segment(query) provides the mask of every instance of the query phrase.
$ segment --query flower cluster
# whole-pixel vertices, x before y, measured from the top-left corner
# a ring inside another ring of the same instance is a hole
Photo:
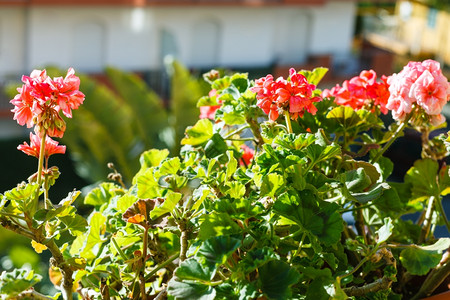
[[[355,110],[359,110],[363,108],[373,111],[378,107],[383,114],[387,114],[388,110],[386,106],[389,96],[387,77],[383,75],[378,82],[377,79],[377,74],[372,70],[364,70],[357,76],[343,82],[342,86],[337,85],[330,90],[327,89],[323,91],[322,95],[324,98],[335,97],[334,101],[339,105],[350,106]]]
[[[62,137],[65,130],[65,122],[58,112],[62,111],[65,116],[71,118],[72,116],[72,109],[76,109],[84,102],[84,94],[79,91],[80,79],[74,75],[74,70],[70,67],[65,78],[59,77],[52,79],[46,74],[46,70],[35,70],[28,76],[22,76],[23,85],[18,90],[19,94],[14,97],[10,102],[15,106],[13,110],[15,120],[21,125],[25,125],[29,128],[36,124],[35,132],[41,136],[46,134],[52,137]]]
[[[445,118],[441,114],[442,108],[450,100],[450,85],[446,78],[442,73],[439,63],[433,60],[426,60],[422,62],[410,62],[397,74],[390,76],[388,80],[390,96],[386,107],[392,111],[393,118],[397,120],[403,121],[410,112],[416,107],[413,119],[417,120],[427,118],[431,124],[436,126],[444,122]]]
[[[30,133],[30,146],[26,143],[18,146],[18,149],[29,155],[39,158],[41,145],[43,138],[45,143],[44,157],[47,161],[50,155],[58,153],[65,154],[65,146],[58,146],[58,142],[54,141],[49,137],[62,137],[66,128],[65,122],[60,115],[60,110],[67,117],[72,118],[72,109],[76,109],[84,102],[84,94],[79,91],[80,79],[74,75],[74,70],[70,67],[65,78],[57,77],[52,79],[47,75],[46,70],[35,70],[28,76],[22,76],[23,86],[17,89],[19,93],[10,101],[15,107],[11,110],[14,114],[14,118],[21,126],[25,125],[29,128],[34,127],[35,134]]]
[[[249,89],[256,94],[257,104],[269,117],[273,121],[277,119],[279,115],[285,113],[283,112],[288,111],[292,119],[296,120],[299,116],[302,117],[305,111],[306,111],[314,115],[317,110],[313,103],[323,100],[319,97],[314,95],[313,93],[316,88],[316,86],[308,82],[305,76],[296,72],[292,67],[289,71],[289,78],[285,80],[282,76],[275,80],[272,75],[268,75],[255,81],[255,86]]]

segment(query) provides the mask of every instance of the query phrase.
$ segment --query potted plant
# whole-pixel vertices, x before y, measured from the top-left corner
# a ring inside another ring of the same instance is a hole
[[[410,62],[400,73],[378,79],[374,71],[365,71],[330,90],[320,91],[317,86],[327,70],[323,68],[298,72],[291,68],[287,78],[268,76],[252,81],[243,73],[226,75],[214,70],[204,75],[212,91],[197,102],[204,118],[187,128],[179,156],[169,157],[168,150],[149,149],[140,156],[141,168],[134,177],[131,186],[125,186],[119,171],[111,163],[109,181],[100,184],[84,197],[84,203],[93,207],[87,218],[76,213],[74,203],[81,193],[73,191],[56,206],[48,200],[48,190],[59,175],[56,167],[48,167],[48,156],[64,151],[49,138],[63,135],[65,125],[58,116],[61,111],[67,116],[81,104],[83,98],[77,87],[79,83],[71,70],[65,78],[50,79],[44,72],[35,72],[24,80],[20,93],[13,101],[15,117],[21,125],[35,126],[36,136],[32,135],[31,145],[20,145],[21,150],[39,158],[38,171],[29,181],[1,195],[0,218],[2,226],[30,238],[36,251],[50,250],[52,254],[50,278],[61,290],[64,299],[72,299],[74,292],[81,299],[398,299],[418,299],[432,294],[449,275],[448,251],[450,238],[435,238],[433,233],[437,224],[449,225],[442,206],[442,199],[450,190],[450,174],[446,164],[449,142],[446,133],[430,138],[430,133],[446,124],[440,112],[449,99],[450,87],[437,62],[429,60],[422,62]],[[409,169],[402,182],[390,182],[394,162],[383,155],[396,139],[401,137],[406,127],[416,130],[422,135],[422,157]],[[50,299],[31,288],[40,278],[31,271],[22,269],[3,273],[0,279],[0,293],[10,299],[22,297]],[[406,221],[402,216],[419,211],[418,222]],[[385,124],[379,116],[392,112],[392,124]]]

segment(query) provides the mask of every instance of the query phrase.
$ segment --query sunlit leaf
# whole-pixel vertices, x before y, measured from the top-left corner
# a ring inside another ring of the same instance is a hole
[[[38,274],[35,274],[33,270],[19,269],[15,269],[9,272],[3,271],[0,276],[0,295],[7,297],[6,299],[10,298],[14,298],[22,292],[32,287],[36,284],[42,280],[42,276]]]
[[[187,137],[183,138],[181,141],[181,145],[190,145],[197,146],[202,144],[208,141],[213,135],[213,126],[212,122],[208,119],[201,119],[194,126],[186,128],[186,133]]]
[[[241,228],[234,222],[228,214],[222,213],[210,213],[212,214],[207,214],[200,217],[200,223],[201,223],[198,237],[202,240],[206,240],[212,237],[217,236],[227,235],[234,234],[241,232]]]

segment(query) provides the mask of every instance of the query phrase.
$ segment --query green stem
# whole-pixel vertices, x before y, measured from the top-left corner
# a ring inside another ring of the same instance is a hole
[[[425,217],[421,231],[419,238],[418,244],[422,244],[426,239],[429,234],[431,225],[432,214],[434,206],[435,198],[436,197],[432,196],[428,199],[428,203],[427,208],[425,213]]]
[[[44,177],[44,208],[47,209],[49,208],[49,206],[48,204],[50,200],[49,201],[48,190],[48,179],[49,175],[47,174],[45,174]]]
[[[45,145],[46,133],[44,132],[43,136],[41,139],[40,151],[38,163],[37,180],[38,189],[37,189],[33,205],[32,204],[31,215],[33,215],[37,211],[39,199],[41,185],[42,183],[42,174],[43,166],[45,151]]]
[[[111,238],[113,245],[116,250],[125,262],[126,261],[128,260],[128,259],[124,252],[122,250],[119,246],[114,238]]]
[[[423,283],[419,291],[412,299],[413,300],[421,299],[428,296],[432,294],[436,289],[450,274],[450,261],[447,261],[432,271],[430,273]]]
[[[375,203],[372,203],[364,205],[356,206],[353,208],[339,210],[339,213],[343,213],[350,212],[372,207],[374,204]]]
[[[407,117],[400,125],[394,133],[389,140],[383,147],[375,156],[371,161],[372,165],[373,164],[378,161],[378,160],[386,151],[398,137],[401,132],[403,131],[407,124],[408,123],[409,117]]]
[[[164,268],[171,263],[180,256],[180,253],[178,251],[177,253],[168,258],[167,260],[162,263],[158,265],[149,273],[145,276],[145,280],[147,281],[148,280],[157,273],[160,269]]]
[[[230,133],[227,134],[224,138],[224,139],[228,139],[234,135],[244,130],[245,129],[250,128],[250,125],[246,125],[244,126],[243,126],[235,130]]]
[[[286,124],[288,131],[288,133],[293,133],[292,124],[291,125],[290,115],[288,111],[284,111],[284,113]]]
[[[447,230],[450,234],[450,224],[447,217],[446,216],[445,211],[442,205],[442,199],[438,199],[436,202],[436,206],[440,213],[442,217],[447,228]]]
[[[306,236],[306,232],[304,232],[301,238],[298,248],[295,253],[296,254],[292,256],[291,261],[295,258],[294,257],[298,256],[300,254],[303,244],[304,240]]]

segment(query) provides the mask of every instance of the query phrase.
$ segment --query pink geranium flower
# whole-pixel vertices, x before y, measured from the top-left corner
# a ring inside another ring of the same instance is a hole
[[[30,133],[30,144],[25,142],[17,147],[19,151],[20,150],[26,154],[32,156],[39,158],[40,152],[41,142],[41,138],[37,135]],[[60,145],[55,141],[49,137],[46,137],[45,141],[45,145],[44,156],[47,160],[52,154],[64,154],[67,146]]]
[[[442,73],[439,63],[433,60],[427,60],[423,62],[409,62],[398,74],[394,74],[388,78],[390,95],[387,106],[392,112],[393,118],[397,120],[403,121],[408,114],[412,112],[415,104],[417,108],[414,112],[413,120],[423,119],[421,115],[429,120],[430,124],[437,126],[446,120],[441,114],[443,108],[450,98],[450,86],[446,78]]]
[[[291,119],[296,120],[299,116],[302,117],[305,111],[306,111],[314,115],[318,111],[312,102],[317,102],[323,100],[317,96],[313,96],[313,91],[317,88],[308,82],[305,76],[296,72],[292,67],[289,71],[289,76],[287,80],[281,77],[280,77],[274,81],[273,76],[269,74],[265,77],[256,80],[254,87],[249,88],[251,91],[256,93],[257,105],[268,115],[270,120],[276,120],[282,111],[289,111]]]

